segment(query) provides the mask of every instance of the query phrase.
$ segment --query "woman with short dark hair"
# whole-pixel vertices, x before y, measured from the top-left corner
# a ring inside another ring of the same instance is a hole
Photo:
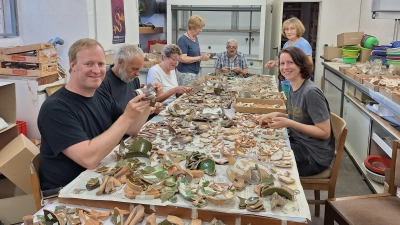
[[[335,141],[331,121],[329,105],[322,91],[309,79],[312,74],[312,64],[302,50],[296,47],[290,47],[283,49],[278,55],[279,75],[290,81],[291,88],[287,102],[287,114],[277,112],[273,112],[262,116],[258,119],[260,124],[266,123],[272,128],[287,128],[288,130],[291,147],[293,151],[300,176],[309,176],[317,174],[328,168],[334,156],[335,146]]]

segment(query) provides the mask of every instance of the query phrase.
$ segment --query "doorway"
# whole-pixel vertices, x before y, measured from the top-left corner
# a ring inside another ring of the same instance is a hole
[[[307,40],[310,44],[312,49],[313,64],[315,65],[316,47],[318,28],[319,6],[319,2],[284,2],[283,5],[282,22],[292,17],[297,17],[303,24],[305,28],[305,32],[302,37]],[[281,49],[288,39],[282,36],[281,39]]]
[[[271,17],[272,15],[271,33],[270,52],[264,55],[265,62],[268,62],[270,60],[276,60],[279,52],[287,41],[288,40],[281,35],[282,23],[287,19],[292,17],[296,17],[302,22],[305,27],[305,32],[302,37],[307,40],[310,44],[312,49],[312,55],[314,66],[315,67],[317,43],[318,37],[318,29],[320,8],[321,4],[321,0],[300,0],[296,1],[290,0],[274,0],[271,5]],[[264,70],[264,74],[272,74],[276,75],[278,71],[278,67],[272,67],[274,68]]]

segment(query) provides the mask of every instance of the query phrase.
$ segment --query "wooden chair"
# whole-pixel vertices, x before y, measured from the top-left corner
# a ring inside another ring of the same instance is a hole
[[[44,200],[47,199],[57,197],[58,195],[59,194],[45,197],[44,198],[40,187],[39,172],[39,168],[41,159],[40,158],[40,153],[39,153],[31,160],[30,165],[30,176],[33,193],[34,198],[37,210],[40,210],[44,205]]]
[[[389,177],[389,193],[375,194],[338,198],[328,199],[326,200],[324,224],[327,225],[333,225],[335,220],[339,224],[359,224],[364,225],[368,224],[381,225],[392,225],[400,223],[400,200],[396,195],[397,189],[400,185],[400,172],[400,161],[399,146],[400,143],[397,139],[393,144],[391,167]]]
[[[300,177],[300,181],[304,190],[314,190],[314,199],[312,200],[309,199],[307,200],[309,204],[315,204],[315,216],[319,216],[320,212],[320,205],[325,204],[325,200],[320,200],[320,190],[328,191],[328,198],[333,198],[335,193],[336,183],[341,160],[344,149],[344,146],[347,134],[346,122],[341,118],[335,114],[331,112],[331,118],[334,135],[335,137],[336,155],[332,162],[330,167],[324,171],[319,174],[311,176],[304,177]]]

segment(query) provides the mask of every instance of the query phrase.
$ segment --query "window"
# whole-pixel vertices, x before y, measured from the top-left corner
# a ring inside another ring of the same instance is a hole
[[[16,0],[0,0],[0,37],[3,37],[18,36],[18,30],[17,11]]]

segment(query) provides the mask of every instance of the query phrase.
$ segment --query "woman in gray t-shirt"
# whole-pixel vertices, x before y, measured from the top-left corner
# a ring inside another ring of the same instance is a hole
[[[269,127],[274,128],[288,128],[290,142],[295,158],[300,176],[308,176],[318,174],[327,168],[334,157],[335,145],[335,141],[331,122],[329,105],[321,90],[310,79],[313,67],[306,55],[301,49],[292,46],[282,50],[279,55],[279,76],[284,78],[290,81],[291,88],[287,103],[287,114],[275,112],[264,115],[259,118],[259,124],[268,123]]]

